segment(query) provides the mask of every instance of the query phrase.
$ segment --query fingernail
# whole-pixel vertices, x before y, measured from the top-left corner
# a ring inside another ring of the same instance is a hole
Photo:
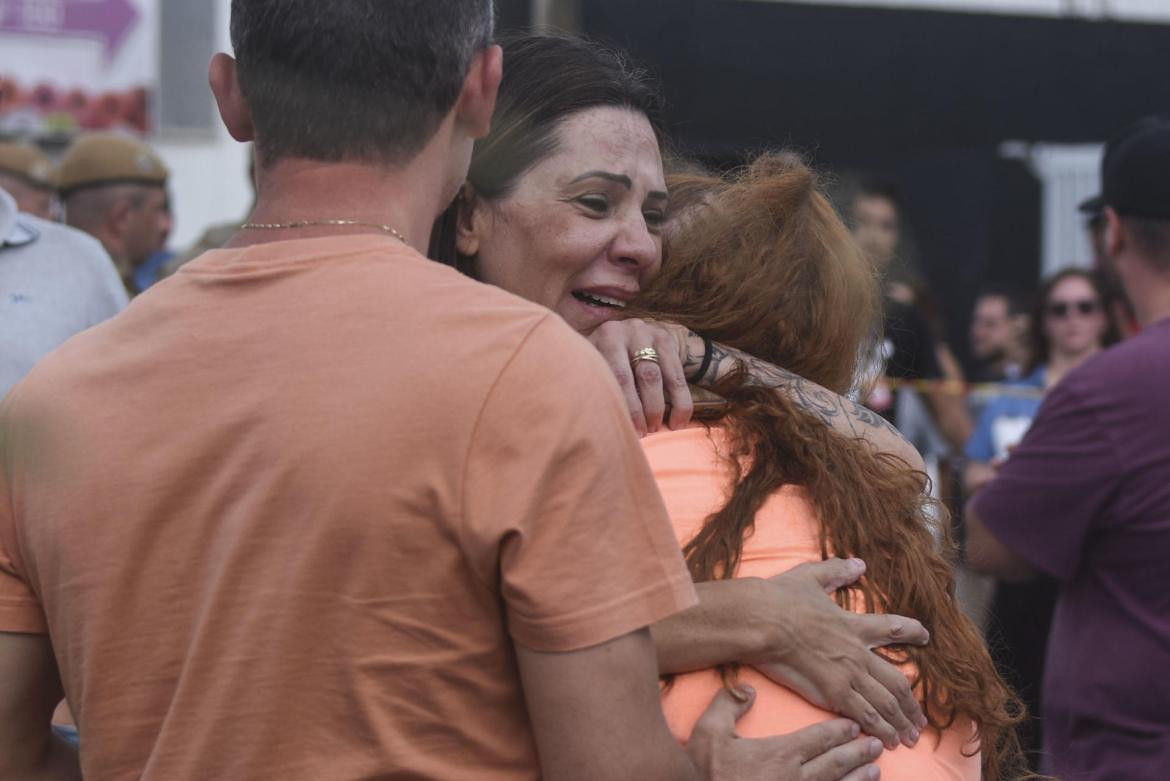
[[[919,714],[915,719],[914,724],[921,730],[925,729],[928,725],[928,721],[924,714]]]
[[[908,736],[908,742],[907,744],[910,748],[916,745],[920,738],[920,733],[918,729],[912,729]]]
[[[728,690],[730,694],[738,703],[746,703],[751,696],[741,688],[734,687]]]
[[[860,726],[856,723],[851,724],[851,736],[854,738],[858,737],[860,733]]]
[[[878,781],[880,778],[880,769],[875,766],[872,766],[866,769],[866,777],[868,781]]]
[[[856,570],[863,571],[866,566],[864,561],[860,559],[856,558],[849,559],[849,563],[852,568]]]
[[[880,756],[883,750],[883,746],[880,740],[875,738],[870,740],[867,749],[867,755],[874,759]]]
[[[729,689],[729,692],[736,701],[740,703],[745,703],[751,700],[754,694],[754,689],[747,685],[738,685]]]

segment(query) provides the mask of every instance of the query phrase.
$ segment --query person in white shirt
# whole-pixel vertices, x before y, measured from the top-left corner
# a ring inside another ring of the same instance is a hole
[[[19,212],[15,201],[7,191],[0,189],[0,397],[4,396],[40,359],[74,335],[115,315],[127,305],[127,295],[111,259],[96,240],[77,230]]]

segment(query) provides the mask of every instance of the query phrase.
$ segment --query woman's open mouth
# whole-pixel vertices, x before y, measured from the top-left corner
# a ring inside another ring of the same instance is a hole
[[[596,294],[592,294],[581,291],[574,291],[570,294],[579,301],[593,307],[622,309],[626,306],[626,302],[616,299]]]

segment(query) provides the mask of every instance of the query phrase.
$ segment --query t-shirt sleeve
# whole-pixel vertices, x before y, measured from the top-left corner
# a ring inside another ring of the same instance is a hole
[[[1122,470],[1117,449],[1106,428],[1101,423],[1094,396],[1078,390],[1072,376],[1056,387],[1046,398],[1031,428],[1002,468],[998,476],[974,498],[975,513],[998,540],[1038,570],[1064,581],[1072,577],[1079,567],[1087,541],[1121,482]]]
[[[532,331],[498,378],[480,413],[467,458],[463,498],[463,546],[481,579],[500,593],[512,639],[536,651],[560,652],[589,647],[637,630],[694,604],[697,599],[668,516],[616,385],[598,352],[551,315]]]
[[[11,492],[11,456],[10,448],[12,441],[9,412],[11,396],[0,407],[0,632],[39,634],[47,633],[46,619],[39,600],[26,580],[17,553],[16,523]]]

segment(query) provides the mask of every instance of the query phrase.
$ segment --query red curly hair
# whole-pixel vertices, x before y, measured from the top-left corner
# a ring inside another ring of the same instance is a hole
[[[843,437],[782,394],[757,386],[740,370],[713,387],[728,403],[698,417],[726,431],[733,481],[726,504],[711,515],[683,551],[695,581],[734,578],[746,537],[752,533],[755,515],[768,497],[785,485],[803,486],[820,522],[822,556],[859,557],[868,563],[867,575],[858,586],[836,594],[840,605],[917,617],[932,631],[927,647],[903,647],[882,652],[894,663],[913,662],[918,672],[916,684],[932,727],[942,731],[964,716],[978,729],[970,750],[982,750],[984,778],[992,780],[1027,776],[1015,729],[1022,716],[1022,705],[996,672],[980,634],[956,604],[952,546],[944,513],[924,495],[925,476],[862,440]],[[630,315],[672,321],[843,394],[855,384],[861,357],[878,333],[879,289],[875,274],[823,193],[814,173],[792,154],[765,154],[735,176],[715,177],[691,168],[667,176],[675,219],[662,272],[628,311]],[[732,681],[735,667],[725,667],[725,681]],[[944,537],[943,551],[938,548],[936,532]]]

